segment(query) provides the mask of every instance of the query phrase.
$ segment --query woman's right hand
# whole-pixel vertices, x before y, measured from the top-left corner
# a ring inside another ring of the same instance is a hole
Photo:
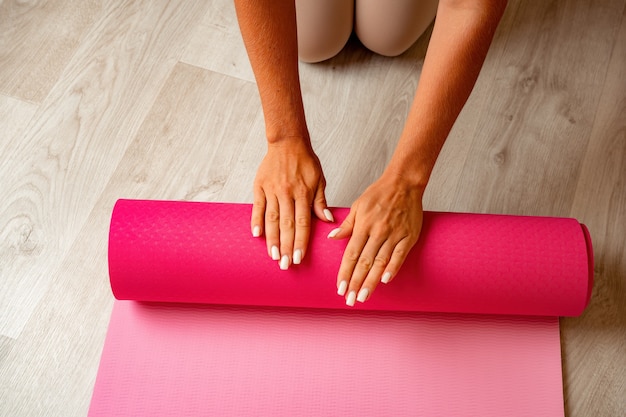
[[[307,139],[299,137],[288,137],[274,143],[268,143],[268,151],[258,169],[254,184],[254,199],[251,220],[251,228],[253,236],[258,237],[265,234],[268,255],[279,262],[280,269],[286,270],[291,264],[299,264],[306,253],[310,236],[312,212],[321,220],[333,223],[334,219],[327,205],[325,195],[325,180],[320,162]]]

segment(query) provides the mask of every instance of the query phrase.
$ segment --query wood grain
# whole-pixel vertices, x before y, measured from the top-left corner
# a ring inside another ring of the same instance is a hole
[[[208,10],[194,32],[188,43],[185,47],[185,51],[181,61],[193,65],[234,77],[253,82],[254,76],[243,43],[236,17],[234,2],[225,2],[221,0],[208,0]]]
[[[249,137],[255,142],[263,143],[247,133],[262,126],[262,115],[254,84],[179,62],[173,71],[115,172],[104,193],[112,198],[121,197],[168,199],[195,201],[222,201],[226,182],[231,175],[232,168],[247,150]],[[248,168],[246,191],[238,188],[237,192],[247,194],[255,171]],[[262,155],[257,153],[256,158],[260,159]]]
[[[0,138],[0,154],[5,156],[13,154],[13,149],[17,146],[24,131],[38,108],[36,105],[29,103],[0,94],[0,131],[2,132]]]
[[[258,97],[230,0],[73,2],[51,1],[0,2],[0,215],[0,416],[84,416],[87,412],[112,303],[106,268],[106,238],[111,209],[117,197],[214,201],[251,202],[253,177],[265,150],[263,118]],[[448,139],[427,190],[426,209],[573,216],[589,226],[595,247],[595,288],[589,309],[579,318],[562,319],[564,390],[567,416],[617,416],[626,411],[626,239],[626,0],[524,2],[510,0],[476,87]],[[392,59],[373,55],[353,39],[337,57],[318,65],[300,64],[308,126],[328,179],[327,197],[331,205],[347,206],[381,173],[392,153],[417,85],[428,41],[428,32],[406,54]]]
[[[0,77],[0,92],[24,100],[39,104],[58,80],[61,73],[80,44],[82,38],[93,23],[99,18],[103,8],[101,0],[88,0],[77,2],[69,0],[56,0],[37,1],[33,0],[19,1],[10,0],[0,2]]]
[[[9,226],[2,233],[12,241],[26,241],[17,249],[3,247],[1,256],[6,267],[1,273],[10,278],[12,291],[0,291],[0,333],[14,338],[19,334],[33,307],[39,302],[50,281],[49,272],[65,255],[158,93],[162,84],[181,55],[180,45],[185,43],[190,33],[190,23],[205,11],[202,3],[149,2],[144,3],[108,4],[110,8],[85,39],[42,105],[40,111],[11,153],[4,156],[7,160],[0,168],[0,176],[3,180],[3,197],[0,214]]]
[[[626,367],[626,119],[626,8],[623,9],[621,26],[617,34],[601,95],[602,99],[596,113],[588,147],[582,166],[571,214],[588,225],[594,243],[595,263],[595,286],[590,304],[581,318],[561,319],[565,376],[564,381],[567,407],[572,415],[615,415],[626,410],[626,382],[624,378]]]
[[[91,224],[84,238],[71,248],[74,256],[68,259],[55,271],[49,272],[52,278],[44,299],[33,312],[27,325],[9,350],[2,346],[0,390],[3,400],[0,404],[0,414],[9,416],[86,416],[98,363],[104,341],[104,329],[107,325],[112,303],[106,272],[106,257],[100,256],[106,249],[106,240],[101,238],[107,231],[103,224]],[[107,214],[104,210],[100,210],[101,215],[98,220],[104,219]]]
[[[344,50],[334,58],[319,64],[301,64],[301,81],[307,119],[314,147],[324,165],[327,182],[327,201],[333,206],[349,206],[382,172],[391,157],[410,107],[417,84],[430,33],[429,29],[406,54],[391,59],[370,53],[353,37]]]
[[[605,2],[604,7],[598,7],[596,2],[552,2],[537,3],[521,2],[507,37],[497,76],[492,85],[489,97],[484,104],[483,116],[477,127],[459,184],[456,189],[455,208],[469,211],[543,215],[567,215],[570,209],[603,83],[613,44],[605,40],[613,38],[621,19],[622,1]]]

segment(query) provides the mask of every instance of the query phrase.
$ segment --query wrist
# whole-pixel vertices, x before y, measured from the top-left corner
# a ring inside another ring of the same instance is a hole
[[[385,171],[391,176],[399,177],[403,182],[421,190],[423,193],[429,181],[433,169],[446,137],[445,133],[432,128],[428,129],[423,125],[416,129],[407,124],[399,140],[394,153]]]
[[[395,189],[403,189],[410,190],[417,193],[421,199],[424,194],[428,179],[410,172],[407,170],[405,171],[392,166],[388,166],[381,176],[380,180],[388,183]]]
[[[267,142],[268,150],[277,149],[300,149],[304,148],[312,150],[312,146],[308,134],[289,134],[291,135],[271,136],[267,136]]]
[[[383,176],[391,180],[416,189],[423,193],[428,183],[432,169],[432,165],[429,161],[425,161],[421,158],[405,154],[400,157],[394,155],[385,170]]]
[[[266,127],[265,131],[268,144],[288,143],[301,142],[310,143],[310,137],[306,123],[303,121],[293,120],[286,122],[284,120],[279,122],[271,121],[266,119]]]
[[[268,109],[264,104],[265,130],[268,143],[291,142],[295,138],[301,138],[308,142],[310,137],[301,100],[298,95],[281,100],[277,98],[272,101],[275,105]]]

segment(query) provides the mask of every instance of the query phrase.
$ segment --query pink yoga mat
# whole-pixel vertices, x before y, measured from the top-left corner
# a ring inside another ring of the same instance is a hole
[[[426,213],[421,237],[399,274],[390,285],[380,285],[369,301],[350,310],[336,293],[335,278],[346,241],[328,241],[325,236],[335,225],[315,222],[310,248],[304,262],[283,272],[266,254],[264,240],[249,236],[250,205],[119,200],[112,215],[109,249],[110,282],[116,299],[90,409],[90,416],[164,415],[347,416],[483,415],[563,415],[558,315],[580,315],[590,298],[592,270],[592,250],[587,230],[574,219],[443,213]],[[347,209],[334,209],[338,222],[347,214]]]

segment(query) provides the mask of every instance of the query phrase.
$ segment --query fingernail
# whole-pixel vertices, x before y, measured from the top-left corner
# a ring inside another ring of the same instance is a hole
[[[272,246],[271,249],[271,255],[273,260],[278,261],[280,258],[280,254],[279,250],[277,246]]]
[[[280,261],[280,269],[283,270],[287,270],[289,266],[289,258],[287,255],[283,255]]]
[[[341,229],[339,228],[335,228],[328,234],[327,238],[333,238],[339,233]]]
[[[386,284],[390,281],[391,277],[391,273],[389,272],[385,272],[382,277],[381,282],[385,284]]]
[[[254,226],[252,234],[253,234],[253,237],[259,237],[260,235],[260,226],[256,225],[258,226]]]
[[[368,296],[369,292],[370,291],[366,288],[362,288],[359,292],[357,297],[357,301],[361,302],[361,303],[365,302]]]
[[[350,306],[350,307],[354,306],[356,298],[356,293],[353,289],[353,291],[350,291],[346,301],[346,305]]]
[[[345,295],[347,288],[348,284],[347,281],[341,281],[338,288],[338,295],[343,296]]]
[[[323,210],[325,216],[328,221],[333,222],[335,221],[331,211],[327,208]]]
[[[293,263],[297,265],[301,263],[302,255],[302,251],[299,249],[298,249],[294,251],[293,256]]]

